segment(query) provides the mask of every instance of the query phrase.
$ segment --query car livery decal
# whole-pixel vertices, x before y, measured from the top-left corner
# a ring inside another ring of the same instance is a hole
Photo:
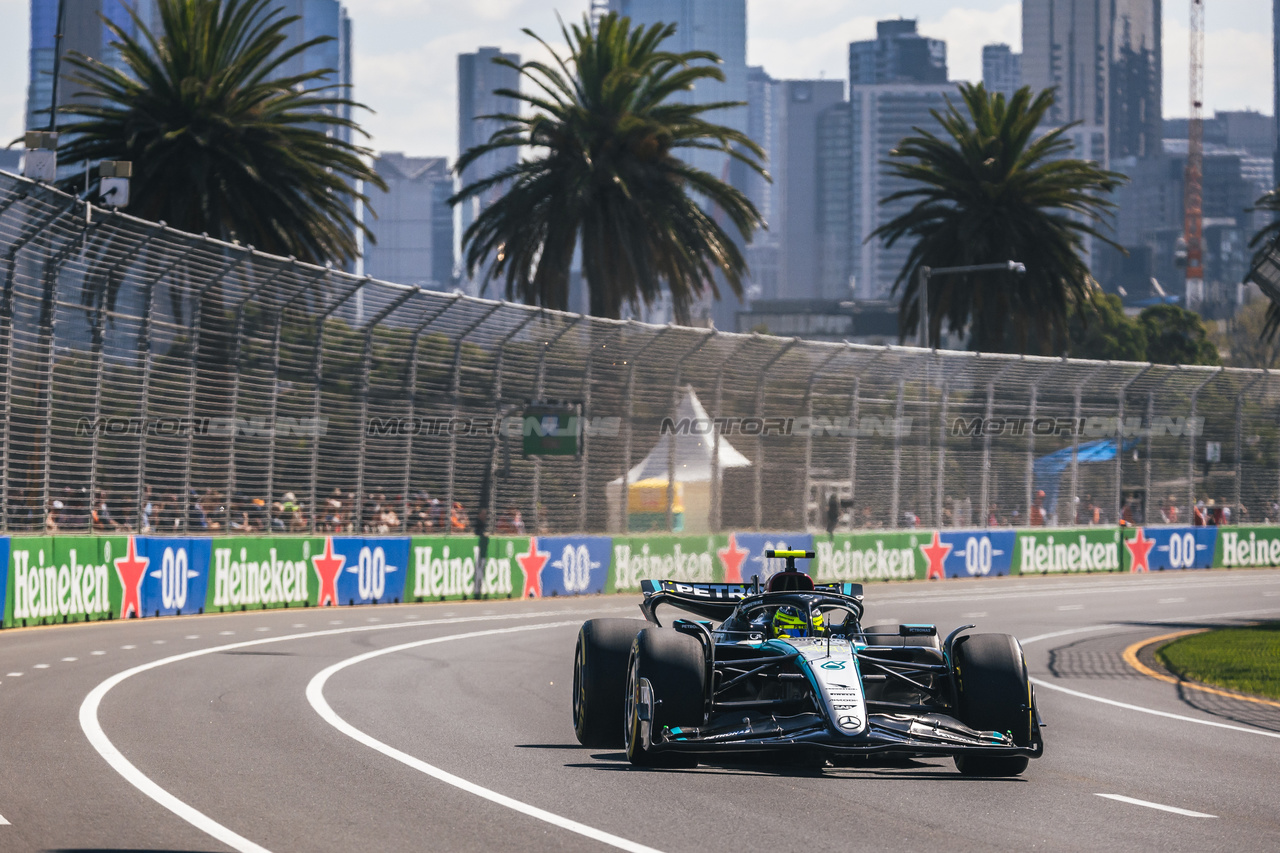
[[[799,652],[802,667],[808,674],[815,686],[836,732],[850,736],[862,734],[867,730],[867,708],[861,684],[861,676],[851,643],[845,638],[793,638],[771,641]]]

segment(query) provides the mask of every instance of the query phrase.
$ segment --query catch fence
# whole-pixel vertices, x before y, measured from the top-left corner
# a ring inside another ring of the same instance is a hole
[[[1004,356],[811,342],[773,336],[602,320],[376,281],[257,252],[93,207],[37,183],[0,173],[0,408],[0,525],[9,532],[111,530],[185,533],[283,531],[468,533],[483,502],[494,533],[626,532],[641,529],[721,530],[979,526],[1033,522],[1042,507],[1048,523],[1190,520],[1197,501],[1213,501],[1218,520],[1257,521],[1280,516],[1280,378],[1261,371]],[[562,401],[578,407],[584,427],[577,456],[525,458],[521,435],[539,424],[522,418],[531,401]]]

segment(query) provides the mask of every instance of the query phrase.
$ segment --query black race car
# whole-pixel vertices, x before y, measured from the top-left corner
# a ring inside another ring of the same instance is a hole
[[[794,566],[796,557],[813,558],[812,551],[769,551],[766,556],[786,558],[786,570],[771,577],[766,586],[645,580],[642,584],[644,620],[594,619],[582,625],[575,654],[573,700],[574,729],[581,744],[595,747],[624,746],[632,764],[652,766],[689,766],[711,758],[793,759],[849,765],[870,756],[952,756],[961,774],[988,776],[1015,776],[1043,752],[1042,727],[1019,641],[1007,634],[968,634],[969,624],[940,639],[934,625],[913,624],[864,626],[861,584],[817,584]],[[663,627],[655,612],[665,604],[704,618],[678,619]]]

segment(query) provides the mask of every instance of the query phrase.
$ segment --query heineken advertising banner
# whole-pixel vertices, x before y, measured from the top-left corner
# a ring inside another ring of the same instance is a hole
[[[1117,572],[1127,567],[1121,564],[1121,535],[1118,527],[1095,527],[1091,528],[1036,528],[1015,530],[1016,546],[1013,563],[1017,568],[1017,573],[1022,575],[1089,572]]]
[[[1280,526],[1202,527],[1118,527],[948,530],[872,531],[824,536],[802,532],[678,535],[493,537],[482,559],[477,537],[383,537],[175,538],[140,536],[68,536],[0,537],[0,593],[5,627],[212,611],[463,599],[476,596],[477,571],[482,597],[525,598],[638,591],[640,580],[664,578],[696,582],[764,582],[783,567],[783,560],[764,558],[766,549],[812,549],[816,558],[798,565],[823,583],[1040,574],[1280,566]]]

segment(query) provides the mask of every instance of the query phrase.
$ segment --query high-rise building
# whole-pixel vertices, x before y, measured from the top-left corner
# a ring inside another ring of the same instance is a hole
[[[819,112],[817,127],[816,178],[817,235],[819,247],[819,270],[817,294],[823,298],[835,300],[847,300],[855,295],[852,290],[854,279],[852,264],[853,136],[852,115],[849,102],[842,100]]]
[[[1161,0],[1111,0],[1105,4],[1092,0],[1023,0],[1023,81],[1037,91],[1056,86],[1058,98],[1047,119],[1056,126],[1074,122],[1083,123],[1075,138],[1089,144],[1075,153],[1106,164],[1111,158],[1160,156],[1161,129]],[[1099,137],[1103,143],[1102,158],[1097,157],[1094,142]]]
[[[991,44],[983,47],[982,57],[983,65],[983,84],[988,92],[1004,94],[1008,99],[1022,86],[1022,55],[1013,52],[1008,44]]]
[[[60,66],[61,81],[58,86],[58,105],[74,103],[82,90],[66,78],[73,70],[64,58],[73,51],[120,68],[120,58],[110,45],[116,38],[104,23],[104,19],[113,23],[131,37],[137,37],[140,31],[128,11],[131,7],[145,26],[154,33],[159,29],[156,0],[62,0],[65,17],[61,44],[55,47],[59,0],[31,0],[31,29],[26,127],[37,129],[49,126],[56,49],[60,50],[63,60]],[[326,95],[351,98],[352,76],[351,51],[351,22],[339,0],[279,0],[275,5],[287,16],[301,16],[289,29],[288,39],[283,48],[320,36],[330,36],[334,41],[316,46],[291,60],[278,71],[280,75],[292,75],[314,70],[334,69],[333,87],[325,91]],[[344,128],[338,131],[340,137],[350,141],[350,131]],[[350,108],[342,107],[342,116],[350,119]]]
[[[378,279],[436,289],[452,287],[454,259],[454,215],[447,199],[453,194],[453,178],[445,157],[410,157],[398,152],[383,152],[374,161],[375,170],[388,185],[388,192],[372,191],[371,203],[378,218],[366,217],[366,224],[374,234],[376,242],[365,244],[364,272]]]
[[[753,202],[768,227],[757,232],[745,250],[749,271],[747,295],[752,300],[777,292],[781,217],[778,204],[779,169],[783,166],[779,161],[782,143],[780,137],[781,85],[760,66],[748,68],[748,114],[746,134],[764,150],[771,181],[749,169],[735,184]]]
[[[487,115],[519,113],[519,101],[512,97],[495,94],[497,89],[519,91],[519,73],[510,67],[496,63],[497,58],[519,65],[520,57],[515,54],[505,54],[497,47],[482,47],[473,53],[458,54],[458,98],[459,155],[487,141],[506,125],[502,120],[481,118]],[[494,175],[519,163],[519,153],[517,148],[506,148],[488,153],[468,166],[459,177],[460,186],[466,186]],[[503,187],[493,187],[481,197],[473,198],[461,206],[461,232],[465,232],[485,208],[502,195]]]
[[[917,21],[913,19],[897,19],[877,22],[877,39],[851,43],[849,49],[850,85],[902,83],[942,83],[947,81],[946,44],[942,40],[926,38],[917,33]]]
[[[956,87],[950,83],[920,84],[899,83],[872,85],[854,85],[850,87],[852,182],[851,203],[852,235],[852,271],[856,279],[856,298],[867,300],[887,299],[912,247],[909,241],[900,241],[890,248],[880,239],[867,240],[876,228],[912,207],[911,200],[901,200],[889,205],[881,204],[881,200],[892,194],[916,185],[887,171],[883,164],[904,137],[914,135],[914,127],[926,127],[935,122],[929,111],[945,109],[948,96],[954,98]]]
[[[1280,0],[1273,0],[1273,120],[1275,121],[1274,176],[1280,179]]]

